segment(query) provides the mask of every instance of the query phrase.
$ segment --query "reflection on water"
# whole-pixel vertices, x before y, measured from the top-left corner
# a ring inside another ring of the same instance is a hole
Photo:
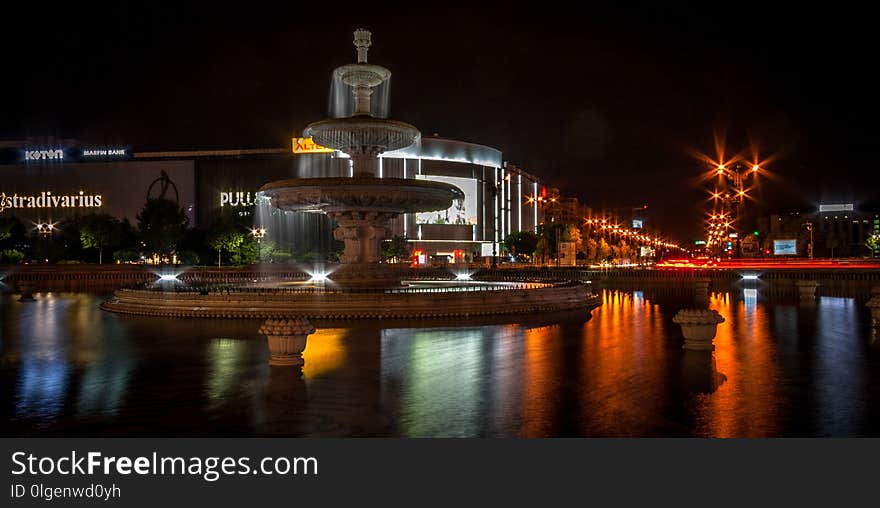
[[[98,297],[82,294],[41,294],[30,304],[6,295],[0,305],[0,402],[3,413],[3,435],[235,435],[394,436],[821,436],[880,435],[880,349],[871,346],[870,318],[862,303],[852,298],[821,297],[810,306],[791,299],[771,299],[759,289],[749,288],[709,296],[708,304],[727,319],[718,328],[715,353],[682,351],[681,331],[670,319],[680,309],[694,304],[694,294],[657,291],[604,291],[602,306],[587,315],[531,316],[515,322],[384,322],[320,324],[304,350],[304,368],[269,367],[265,339],[256,333],[260,321],[161,320],[122,317],[97,310]]]

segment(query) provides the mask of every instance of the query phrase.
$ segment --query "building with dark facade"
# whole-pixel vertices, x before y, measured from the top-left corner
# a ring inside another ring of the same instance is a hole
[[[275,229],[284,227],[280,221],[272,225],[258,223],[273,220],[258,213],[257,191],[267,182],[289,178],[339,176],[349,176],[352,165],[345,154],[303,144],[303,138],[294,138],[292,147],[189,151],[141,151],[125,146],[90,145],[73,140],[48,139],[0,142],[0,213],[16,216],[26,224],[53,223],[75,215],[106,213],[133,223],[148,197],[163,197],[176,201],[186,213],[192,227],[208,228],[225,209],[252,218],[254,225]],[[536,177],[503,161],[501,151],[491,147],[437,137],[427,137],[407,149],[381,154],[378,176],[434,180],[454,184],[462,190],[466,198],[444,211],[403,215],[392,222],[392,234],[406,237],[414,249],[427,255],[470,258],[502,253],[500,245],[506,235],[519,230],[535,231],[544,214],[533,197],[547,193],[547,189]],[[333,226],[325,219],[327,229]]]

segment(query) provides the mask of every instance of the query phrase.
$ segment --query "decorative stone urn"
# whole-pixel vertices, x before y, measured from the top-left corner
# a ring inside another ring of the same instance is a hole
[[[818,282],[810,280],[798,280],[795,284],[798,289],[800,298],[802,300],[814,300],[816,296],[816,290],[818,286]]]
[[[34,294],[33,296],[34,290],[33,286],[26,285],[19,285],[19,289],[20,293],[19,301],[24,302],[31,302],[35,301]]]
[[[306,318],[297,318],[283,319],[267,319],[259,329],[258,333],[267,336],[270,358],[269,364],[273,366],[296,366],[300,367],[304,365],[302,353],[306,346],[308,336],[316,331],[314,327]]]
[[[717,325],[726,320],[715,310],[707,309],[683,309],[676,314],[672,321],[681,326],[683,335],[685,339],[683,349],[690,350],[706,350],[711,351],[715,348],[713,342],[717,329]]]
[[[872,319],[872,323],[875,329],[875,335],[880,335],[880,292],[874,293],[876,292],[872,291],[872,298],[868,301],[866,305],[870,310]]]

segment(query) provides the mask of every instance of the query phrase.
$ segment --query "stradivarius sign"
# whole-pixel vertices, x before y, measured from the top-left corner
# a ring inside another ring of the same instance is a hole
[[[0,192],[0,214],[7,209],[34,209],[57,208],[97,208],[103,206],[103,195],[86,194],[83,190],[76,194],[54,194],[50,191],[44,191],[37,195],[22,195],[16,194],[8,195],[4,192]]]

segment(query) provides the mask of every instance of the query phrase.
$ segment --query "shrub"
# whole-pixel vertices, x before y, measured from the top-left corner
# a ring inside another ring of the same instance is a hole
[[[0,261],[7,263],[14,264],[18,263],[22,261],[24,257],[24,253],[16,249],[6,249],[0,252]]]

